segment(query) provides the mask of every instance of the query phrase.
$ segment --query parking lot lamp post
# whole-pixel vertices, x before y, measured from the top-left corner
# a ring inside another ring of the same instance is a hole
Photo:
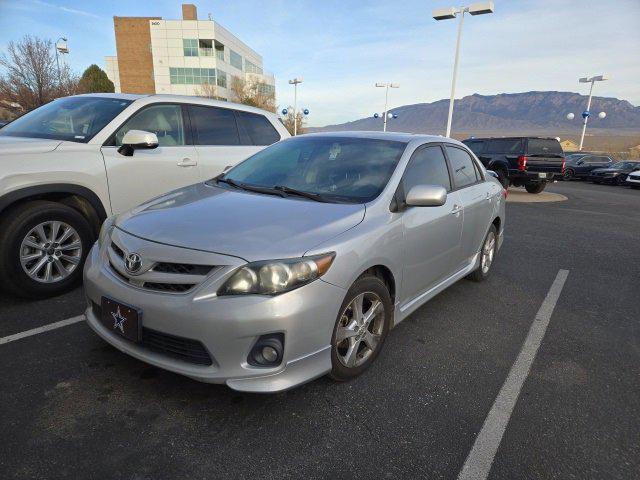
[[[399,88],[399,84],[388,82],[376,82],[375,87],[381,88],[385,88],[385,101],[383,123],[383,130],[385,133],[387,128],[388,98],[388,94],[389,88]]]
[[[56,42],[55,46],[56,62],[58,74],[58,80],[60,85],[62,83],[61,76],[61,72],[59,62],[58,54],[68,54],[69,52],[67,44],[67,38],[61,36]]]
[[[292,80],[289,80],[289,84],[295,85],[294,86],[294,109],[293,113],[294,119],[294,136],[298,135],[297,134],[297,85],[303,82],[303,78],[302,77],[298,78],[297,77]]]
[[[452,79],[451,93],[448,114],[446,132],[446,137],[450,137],[451,129],[457,73],[459,60],[459,54],[464,18],[464,14],[467,12],[474,16],[484,14],[493,13],[494,9],[493,1],[485,2],[476,3],[466,7],[454,7],[440,8],[433,10],[432,15],[435,20],[444,20],[456,18],[458,15],[460,20],[458,26],[456,47],[454,65]]]
[[[579,83],[590,83],[590,89],[589,93],[587,106],[586,110],[582,114],[583,120],[583,124],[580,142],[579,147],[579,151],[581,151],[583,147],[583,143],[585,135],[588,119],[590,115],[590,109],[594,84],[597,81],[604,81],[609,79],[608,75],[600,75],[589,77],[584,77],[579,79]]]

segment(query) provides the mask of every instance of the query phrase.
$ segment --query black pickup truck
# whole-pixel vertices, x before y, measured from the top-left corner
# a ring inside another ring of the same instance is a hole
[[[504,187],[512,186],[524,186],[528,193],[539,193],[543,191],[547,183],[552,182],[555,177],[561,177],[564,171],[565,159],[561,145],[556,138],[536,137],[510,137],[506,138],[471,138],[463,141],[476,155],[486,168],[495,171]]]

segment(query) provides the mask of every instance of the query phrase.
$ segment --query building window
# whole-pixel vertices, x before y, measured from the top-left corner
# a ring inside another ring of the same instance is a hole
[[[216,69],[196,68],[170,68],[170,84],[189,85],[216,84]],[[226,82],[226,76],[225,78],[225,84]]]
[[[224,71],[217,69],[217,84],[218,86],[223,88],[227,88],[227,75]]]
[[[263,74],[263,70],[259,67],[251,62],[249,60],[245,59],[245,70],[247,73],[262,74]]]
[[[183,48],[184,56],[198,56],[198,40],[194,39],[183,39]]]
[[[199,39],[198,42],[199,52],[199,56],[214,56],[213,40],[207,39]]]
[[[236,68],[240,70],[243,70],[243,65],[242,56],[232,50],[230,50],[230,64]]]
[[[275,96],[275,86],[273,85],[263,83],[259,83],[258,85],[258,89],[260,93],[266,96]]]
[[[215,48],[215,54],[216,58],[222,61],[225,61],[224,45],[216,41],[214,46]]]

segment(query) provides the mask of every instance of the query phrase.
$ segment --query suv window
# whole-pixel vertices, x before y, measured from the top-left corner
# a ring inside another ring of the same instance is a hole
[[[522,139],[493,139],[488,141],[486,152],[487,153],[518,154],[522,152]]]
[[[479,155],[483,150],[484,145],[485,141],[475,141],[471,140],[473,141],[468,141],[462,142],[466,144],[474,154]]]
[[[159,146],[178,146],[185,145],[185,132],[181,105],[158,104],[144,108],[133,115],[115,134],[115,142],[117,146],[121,145],[125,134],[130,130],[141,130],[157,134]]]
[[[440,185],[448,191],[452,189],[448,169],[444,155],[440,146],[435,145],[421,148],[413,154],[405,171],[403,181],[405,193],[408,193],[412,187],[419,184],[432,185]]]
[[[542,155],[551,154],[558,155],[556,154],[562,155],[563,151],[558,141],[554,139],[546,139],[530,138],[528,141],[528,155]]]
[[[280,136],[271,123],[265,116],[248,112],[238,111],[240,121],[250,138],[253,145],[269,145],[280,140]]]
[[[453,147],[447,145],[446,147],[453,175],[454,183],[457,188],[461,188],[475,183],[479,180],[477,172],[471,157],[467,152],[460,148]]]
[[[192,104],[189,108],[191,122],[194,133],[194,144],[199,145],[239,145],[240,141],[238,129],[235,117],[234,110],[223,108],[200,106],[193,106]]]

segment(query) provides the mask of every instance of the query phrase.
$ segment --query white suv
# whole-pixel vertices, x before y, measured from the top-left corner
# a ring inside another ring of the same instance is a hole
[[[59,294],[80,281],[83,263],[104,219],[111,214],[119,213],[165,192],[214,177],[230,166],[289,135],[275,114],[247,106],[195,97],[159,95],[91,94],[58,99],[29,113],[0,129],[0,285],[15,295],[38,297]]]

